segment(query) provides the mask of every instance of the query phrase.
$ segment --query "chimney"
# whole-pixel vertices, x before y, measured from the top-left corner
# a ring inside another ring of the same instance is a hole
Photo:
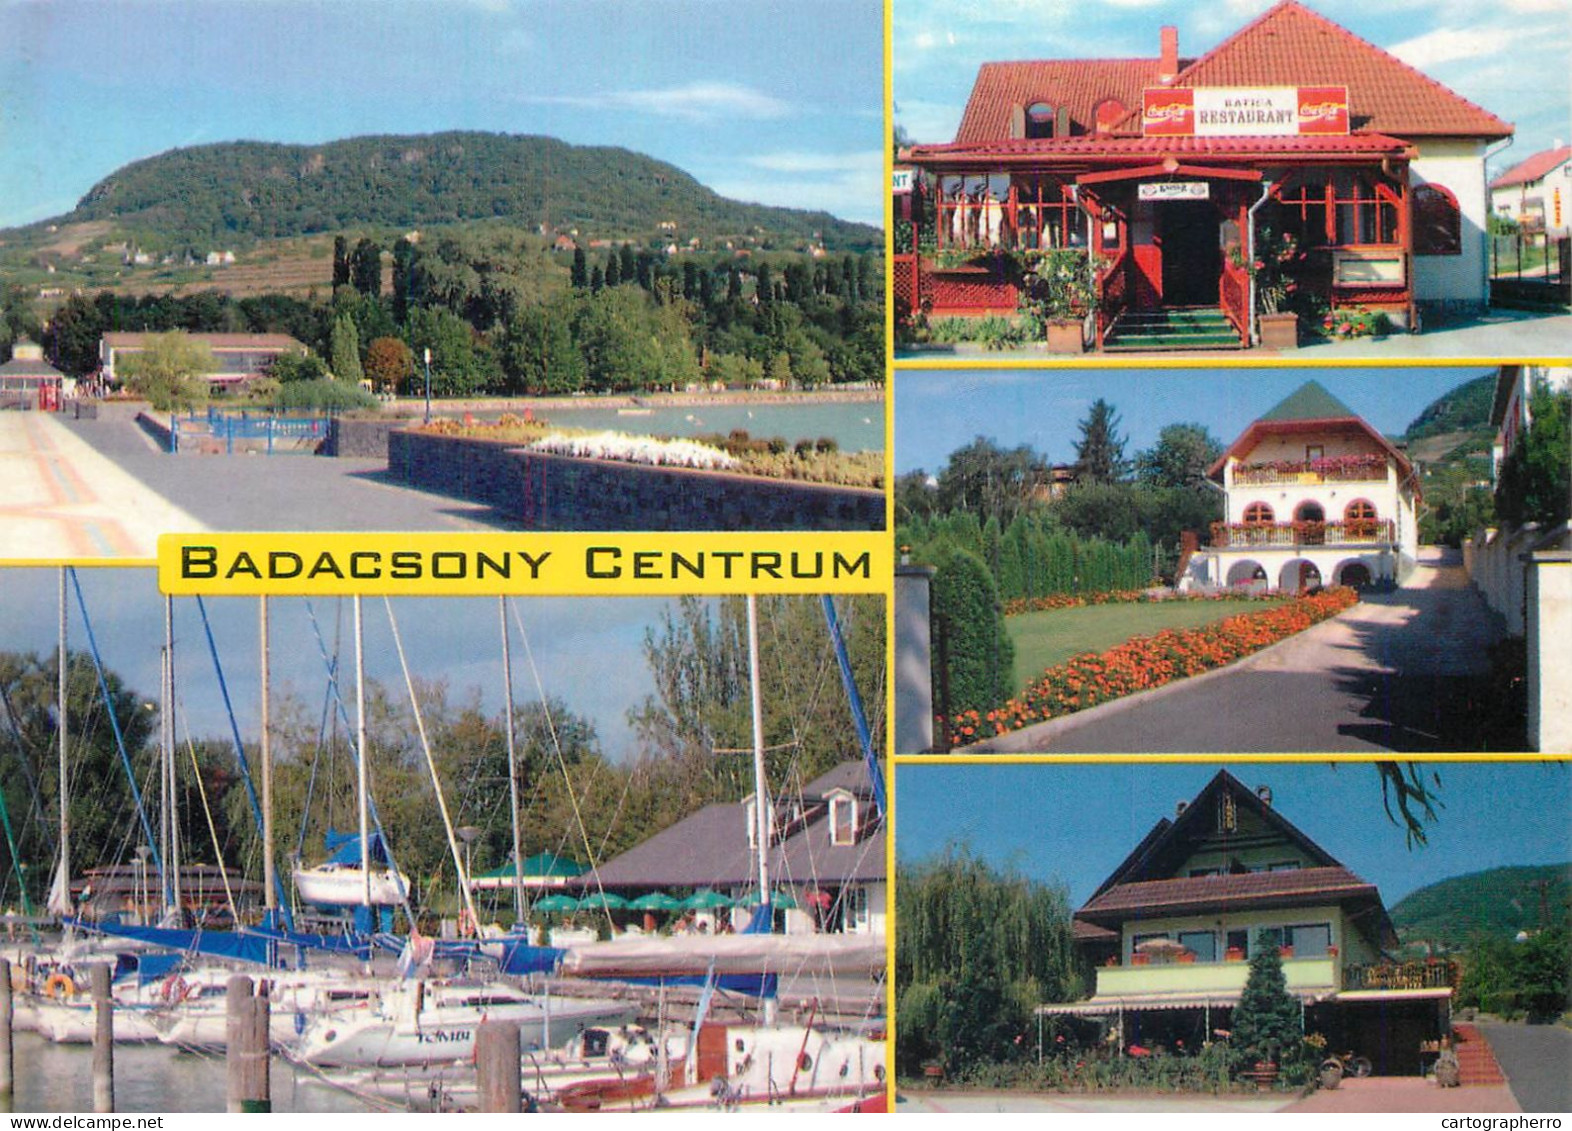
[[[1162,26],[1161,31],[1161,53],[1158,79],[1163,84],[1169,84],[1176,78],[1179,70],[1178,55],[1178,29],[1173,26]]]

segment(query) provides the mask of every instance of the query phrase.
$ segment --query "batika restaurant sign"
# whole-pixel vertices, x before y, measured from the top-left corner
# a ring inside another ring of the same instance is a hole
[[[1148,136],[1264,136],[1347,135],[1350,130],[1347,87],[1203,88],[1152,88],[1143,92],[1143,135]]]
[[[1208,182],[1159,182],[1141,183],[1138,187],[1138,199],[1145,201],[1170,201],[1207,200],[1210,196],[1210,186]]]

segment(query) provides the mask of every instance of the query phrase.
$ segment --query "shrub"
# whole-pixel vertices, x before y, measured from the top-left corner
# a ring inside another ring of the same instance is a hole
[[[292,381],[281,385],[274,401],[275,407],[283,409],[312,410],[332,412],[342,412],[377,409],[377,398],[357,385],[328,378]]]
[[[948,666],[947,677],[951,711],[962,713],[986,712],[1009,694],[1014,647],[1005,626],[1002,606],[991,574],[980,558],[965,550],[953,550],[937,568],[932,583],[934,616],[945,625]],[[970,741],[973,735],[961,729],[962,741]]]

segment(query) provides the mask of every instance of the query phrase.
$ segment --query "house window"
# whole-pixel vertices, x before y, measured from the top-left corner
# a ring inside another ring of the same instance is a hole
[[[1296,925],[1287,928],[1285,933],[1287,944],[1293,946],[1295,958],[1325,957],[1331,945],[1331,929],[1328,923]]]
[[[1178,935],[1178,942],[1188,950],[1194,953],[1198,962],[1217,962],[1217,937],[1215,932],[1208,930],[1206,931],[1181,931]]]
[[[1376,508],[1369,500],[1359,499],[1349,503],[1345,509],[1344,517],[1346,521],[1374,521],[1377,516]]]
[[[1324,445],[1316,444],[1310,444],[1305,446],[1305,460],[1308,462],[1318,460],[1324,458]]]
[[[1226,932],[1226,944],[1228,956],[1233,959],[1248,959],[1250,955],[1249,937],[1250,933],[1248,929],[1235,929]]]
[[[1291,871],[1299,870],[1301,866],[1299,861],[1293,860],[1268,863],[1265,870],[1268,872]]]
[[[1220,869],[1216,867],[1208,867],[1204,868],[1193,868],[1189,870],[1189,877],[1194,878],[1220,875]]]
[[[856,799],[839,795],[830,800],[830,821],[831,843],[835,845],[853,845],[856,841]]]
[[[1273,523],[1275,517],[1273,509],[1268,503],[1258,501],[1248,504],[1243,513],[1243,522],[1248,525],[1269,525]]]
[[[1084,232],[1080,211],[1072,195],[1070,185],[1049,177],[1019,176],[1011,179],[1012,210],[1009,225],[1015,234],[1015,244],[1022,249],[1049,249],[1084,246]]]
[[[859,887],[846,889],[843,894],[848,930],[867,930],[871,927],[870,904],[867,888]]]
[[[1294,235],[1303,247],[1340,247],[1400,244],[1399,213],[1400,197],[1397,190],[1368,173],[1343,170],[1322,178],[1311,178],[1289,186],[1280,194],[1278,214],[1284,230]]]
[[[1455,196],[1449,189],[1437,184],[1420,184],[1413,189],[1412,204],[1414,254],[1419,255],[1460,255],[1462,250],[1461,213]]]
[[[1042,101],[1027,106],[1025,113],[1025,138],[1030,139],[1051,139],[1055,132],[1055,112],[1052,106]]]

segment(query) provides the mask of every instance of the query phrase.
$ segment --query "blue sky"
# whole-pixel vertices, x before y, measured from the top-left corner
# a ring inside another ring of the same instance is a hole
[[[1271,5],[1271,0],[1086,0],[1077,4],[1034,0],[893,0],[893,84],[897,121],[914,141],[951,141],[980,62],[1043,58],[1154,57],[1158,52],[1158,28],[1166,23],[1178,27],[1181,56],[1192,57],[1206,52]],[[1308,0],[1315,10],[1516,125],[1518,138],[1492,165],[1492,173],[1572,137],[1566,73],[1572,42],[1572,7],[1567,0],[1502,0],[1488,5],[1472,0]]]
[[[1276,809],[1353,872],[1377,884],[1388,907],[1416,889],[1445,878],[1505,865],[1562,863],[1572,859],[1572,768],[1565,763],[1447,763],[1425,767],[1439,776],[1442,808],[1424,847],[1406,848],[1403,830],[1385,817],[1376,768],[1365,763],[1317,764],[1158,764],[1134,762],[1109,765],[900,765],[896,772],[894,811],[898,860],[917,861],[962,842],[985,859],[1038,880],[1066,883],[1073,908],[1081,905],[1161,817],[1173,815],[1176,801],[1193,799],[1222,765],[1248,786],[1270,785]]]
[[[618,761],[635,753],[625,714],[654,689],[641,653],[645,630],[656,626],[670,603],[663,599],[630,597],[603,600],[534,598],[509,601],[515,698],[521,704],[539,699],[518,623],[522,622],[545,691],[594,722],[605,754]],[[425,598],[392,601],[409,667],[418,680],[446,679],[451,703],[465,705],[478,695],[485,710],[499,713],[504,700],[498,603],[495,599]],[[77,574],[104,664],[146,699],[158,699],[164,608],[152,569],[78,569]],[[269,603],[273,710],[292,692],[313,721],[319,716],[327,686],[325,668],[304,599],[278,598]],[[208,599],[208,611],[242,737],[249,742],[257,735],[260,660],[257,601],[253,598]],[[229,726],[195,599],[182,597],[175,602],[178,702],[193,738],[229,738]],[[0,600],[4,650],[52,655],[58,643],[57,570],[7,568]],[[387,685],[397,701],[408,703],[383,599],[362,599],[367,677]],[[312,604],[330,653],[338,632],[342,670],[352,671],[351,601],[326,598]],[[87,632],[68,582],[69,634],[72,651],[88,649]],[[352,713],[352,684],[347,673],[341,690]]]
[[[895,468],[898,475],[921,468],[936,475],[951,453],[982,434],[1008,449],[1025,443],[1055,463],[1073,462],[1080,423],[1094,400],[1105,398],[1119,414],[1128,458],[1153,445],[1164,425],[1195,422],[1205,425],[1220,442],[1228,444],[1254,419],[1272,408],[1310,378],[1316,380],[1385,435],[1400,434],[1427,405],[1446,392],[1490,370],[1483,368],[1345,368],[1329,369],[1105,370],[898,371],[895,380]]]
[[[881,5],[873,0],[802,0],[788,5],[716,3],[711,0],[236,0],[0,0],[0,227],[68,212],[93,184],[123,164],[179,146],[240,140],[316,143],[362,134],[470,129],[556,136],[572,143],[622,146],[671,162],[726,196],[785,206],[828,210],[841,218],[881,223],[884,144]]]

